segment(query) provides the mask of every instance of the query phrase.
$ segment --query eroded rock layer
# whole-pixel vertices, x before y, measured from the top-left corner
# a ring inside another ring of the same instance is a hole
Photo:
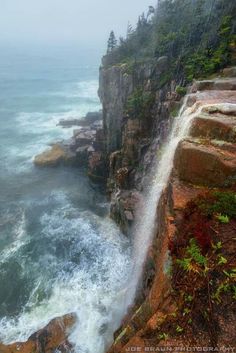
[[[191,94],[187,101],[187,106],[203,107],[200,114],[193,120],[188,138],[180,142],[175,153],[174,166],[168,186],[164,191],[157,208],[158,229],[149,252],[144,270],[143,287],[143,303],[137,303],[124,320],[123,324],[116,334],[114,343],[108,353],[123,353],[129,351],[145,352],[150,351],[158,351],[163,346],[173,350],[177,347],[235,347],[236,337],[233,323],[236,318],[236,307],[234,291],[235,285],[235,255],[236,246],[234,237],[236,230],[236,143],[235,135],[236,127],[236,92],[234,91],[235,79],[227,80],[196,82],[194,86],[202,90]]]

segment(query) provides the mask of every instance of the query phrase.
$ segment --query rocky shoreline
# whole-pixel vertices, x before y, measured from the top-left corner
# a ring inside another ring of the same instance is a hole
[[[84,118],[78,119],[72,119],[62,120],[57,124],[65,128],[77,127],[73,131],[73,135],[70,139],[57,142],[52,144],[51,148],[34,157],[34,164],[38,167],[57,167],[62,165],[85,168],[89,177],[95,181],[104,183],[106,175],[104,168],[104,160],[103,156],[104,148],[104,135],[101,117],[102,115],[102,111],[97,112],[89,112]]]
[[[164,191],[157,209],[158,227],[143,270],[143,277],[136,301],[114,336],[114,343],[108,352],[121,353],[136,347],[143,353],[147,347],[173,346],[197,344],[211,344],[207,333],[197,328],[200,341],[189,330],[181,334],[170,329],[176,324],[173,318],[177,317],[181,321],[178,315],[179,302],[173,294],[176,284],[166,269],[172,242],[178,242],[178,236],[183,230],[183,221],[190,203],[205,191],[218,189],[231,192],[236,176],[235,141],[236,117],[236,80],[233,76],[234,67],[223,74],[231,77],[195,82],[189,90],[187,106],[202,106],[207,103],[209,107],[193,120],[190,137],[180,142],[176,151],[173,170],[168,186]],[[177,92],[178,82],[173,81],[159,88],[154,84],[158,79],[159,70],[165,70],[148,64],[138,68],[135,74],[136,79],[154,98],[149,114],[141,120],[127,115],[126,110],[127,101],[134,90],[132,75],[127,73],[125,66],[106,68],[100,70],[100,88],[99,93],[103,106],[103,120],[97,119],[85,125],[84,119],[80,127],[78,121],[61,122],[62,127],[70,127],[76,123],[76,129],[71,140],[53,145],[51,149],[35,157],[35,164],[40,167],[65,165],[83,167],[92,180],[107,183],[107,192],[111,202],[110,215],[125,234],[129,235],[135,220],[137,207],[142,201],[142,194],[152,178],[150,172],[155,160],[161,159],[161,151],[170,130],[178,108],[183,100],[181,95]],[[71,318],[58,330],[58,319],[49,324],[50,334],[47,327],[32,337],[40,337],[44,331],[44,349],[31,338],[26,343],[7,346],[0,345],[0,353],[7,353],[19,351],[24,353],[39,352],[53,353],[59,346],[62,352],[68,352],[72,348],[68,346],[66,333],[73,323]],[[235,308],[231,306],[232,315],[228,318],[221,311],[214,317],[219,325],[218,340],[215,344],[232,346],[235,337],[232,331]],[[213,227],[217,232],[221,231],[229,245],[225,250],[224,256],[229,256],[235,247],[228,238],[234,226],[233,219],[228,228],[228,233],[217,223]],[[225,109],[216,105],[224,103]]]

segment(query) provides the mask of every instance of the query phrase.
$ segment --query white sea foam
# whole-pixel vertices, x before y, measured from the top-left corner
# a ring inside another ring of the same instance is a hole
[[[15,217],[15,225],[13,229],[14,238],[10,245],[1,252],[0,260],[0,264],[5,262],[11,257],[26,243],[27,239],[26,226],[25,211],[21,209],[21,214],[18,221],[17,222]]]
[[[42,228],[41,241],[47,243],[55,244],[66,239],[72,243],[69,258],[64,262],[48,254],[48,258],[41,258],[42,266],[46,269],[52,267],[58,268],[57,276],[53,281],[47,280],[47,270],[40,275],[33,291],[24,309],[17,319],[1,319],[0,324],[0,340],[6,343],[17,341],[25,341],[32,333],[48,324],[51,319],[72,312],[77,313],[78,321],[70,337],[71,342],[75,344],[78,352],[94,352],[95,346],[97,353],[103,352],[106,345],[111,342],[113,333],[117,326],[117,318],[122,319],[124,295],[130,268],[129,244],[126,238],[121,235],[119,230],[109,218],[104,219],[94,215],[88,211],[82,212],[75,218],[74,214],[79,211],[74,208],[63,197],[57,201],[65,203],[63,207],[59,207],[51,213],[45,213],[41,219]],[[50,297],[39,304],[37,300],[37,292],[42,283],[48,285],[49,289],[53,287]],[[78,264],[71,262],[70,258],[77,254],[81,258]],[[35,270],[32,265],[31,271]]]
[[[58,124],[60,120],[77,119],[84,117],[89,111],[98,111],[101,107],[97,94],[98,84],[98,80],[88,80],[71,84],[69,88],[59,92],[52,92],[52,98],[57,95],[66,98],[76,98],[76,102],[72,104],[71,102],[66,103],[66,100],[58,107],[58,111],[54,112],[34,111],[36,112],[20,112],[15,118],[15,125],[17,130],[13,131],[16,140],[12,144],[10,140],[1,147],[1,158],[6,169],[10,172],[23,172],[30,169],[32,165],[32,161],[35,155],[44,151],[48,144],[59,140],[71,138],[73,132],[73,128],[64,129],[60,126]]]
[[[100,218],[88,210],[83,212],[73,206],[64,192],[57,191],[44,198],[35,200],[30,191],[22,202],[27,210],[45,209],[44,214],[34,221],[40,223],[39,230],[32,234],[27,234],[27,219],[24,213],[13,229],[14,237],[11,245],[1,255],[2,262],[12,260],[20,263],[19,270],[20,275],[33,286],[27,300],[17,318],[5,317],[0,320],[0,341],[7,343],[18,341],[25,341],[31,334],[45,326],[53,318],[72,312],[77,314],[78,319],[70,337],[71,342],[75,344],[78,352],[103,353],[105,348],[112,340],[114,330],[117,329],[127,304],[126,289],[131,267],[130,245],[128,241],[109,218]],[[30,174],[32,167],[32,158],[46,148],[49,143],[72,136],[72,129],[63,129],[57,125],[60,119],[78,118],[85,116],[87,112],[100,110],[100,105],[97,95],[98,83],[95,79],[75,83],[68,87],[63,87],[64,91],[52,93],[51,97],[62,96],[62,102],[57,111],[48,112],[45,105],[45,110],[35,107],[35,112],[22,111],[17,113],[14,122],[14,126],[9,125],[9,133],[1,149],[2,170],[17,176],[17,183],[19,182],[18,174],[26,171],[30,181]],[[62,249],[62,255],[57,253],[57,248]],[[45,185],[39,181],[39,187]],[[31,255],[35,250],[37,256]]]
[[[97,93],[99,86],[98,80],[89,80],[85,81],[82,81],[71,84],[70,85],[69,87],[65,87],[65,89],[61,91],[56,92],[52,92],[51,95],[54,96],[70,98],[83,99],[88,99],[88,102],[92,103],[99,104],[99,101]]]

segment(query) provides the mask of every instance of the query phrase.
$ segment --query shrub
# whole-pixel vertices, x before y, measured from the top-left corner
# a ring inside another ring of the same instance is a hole
[[[134,118],[143,119],[147,117],[150,113],[150,111],[155,101],[155,96],[152,92],[146,91],[145,91],[141,88],[137,88],[129,97],[126,104],[126,113],[127,113],[129,117]]]
[[[177,93],[182,96],[186,95],[187,91],[187,88],[186,87],[178,86],[176,88],[176,93]]]
[[[197,202],[202,212],[208,216],[219,215],[223,215],[226,217],[236,218],[236,194],[232,191],[223,192],[221,191],[214,191],[216,192],[212,192],[204,197],[200,198]],[[208,195],[208,199],[207,201],[207,197]]]

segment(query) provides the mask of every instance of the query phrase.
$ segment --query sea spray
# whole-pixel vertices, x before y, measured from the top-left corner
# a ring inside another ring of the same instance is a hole
[[[60,119],[79,118],[89,112],[100,110],[100,103],[97,95],[98,81],[98,65],[93,69],[85,67],[78,56],[72,55],[76,65],[69,66],[67,61],[72,59],[63,51],[63,62],[57,59],[50,61],[47,55],[28,55],[29,47],[23,57],[14,52],[12,56],[3,55],[0,59],[1,70],[0,75],[1,88],[0,127],[1,142],[0,153],[0,186],[1,190],[0,203],[0,341],[6,344],[26,340],[34,333],[45,326],[54,318],[72,312],[77,312],[79,332],[75,330],[75,339],[81,346],[80,351],[101,353],[112,339],[117,323],[125,313],[118,303],[126,285],[131,266],[131,249],[129,241],[109,218],[104,216],[106,212],[104,205],[107,199],[91,186],[86,176],[76,168],[65,168],[40,170],[34,167],[32,160],[34,156],[47,148],[50,143],[71,137],[72,133],[71,129],[63,129],[57,125]],[[10,62],[16,62],[14,74]]]
[[[132,261],[133,265],[130,277],[129,276],[126,288],[120,289],[114,296],[110,296],[103,300],[104,309],[106,313],[104,317],[105,321],[98,321],[102,318],[97,316],[95,311],[91,321],[85,318],[94,307],[88,307],[88,310],[80,313],[77,324],[70,337],[71,342],[75,345],[75,351],[79,353],[92,353],[96,350],[96,353],[104,353],[112,342],[112,334],[119,326],[128,308],[133,304],[137,289],[141,279],[143,266],[145,261],[148,249],[156,230],[156,210],[163,191],[166,187],[173,167],[173,162],[176,149],[179,142],[188,135],[189,128],[194,117],[198,115],[203,107],[196,104],[191,107],[187,107],[188,96],[186,96],[179,113],[175,120],[167,142],[164,147],[162,155],[159,161],[152,172],[153,180],[148,193],[145,198],[141,208],[137,213],[137,220],[133,230],[133,242]],[[100,331],[103,326],[104,332]]]

